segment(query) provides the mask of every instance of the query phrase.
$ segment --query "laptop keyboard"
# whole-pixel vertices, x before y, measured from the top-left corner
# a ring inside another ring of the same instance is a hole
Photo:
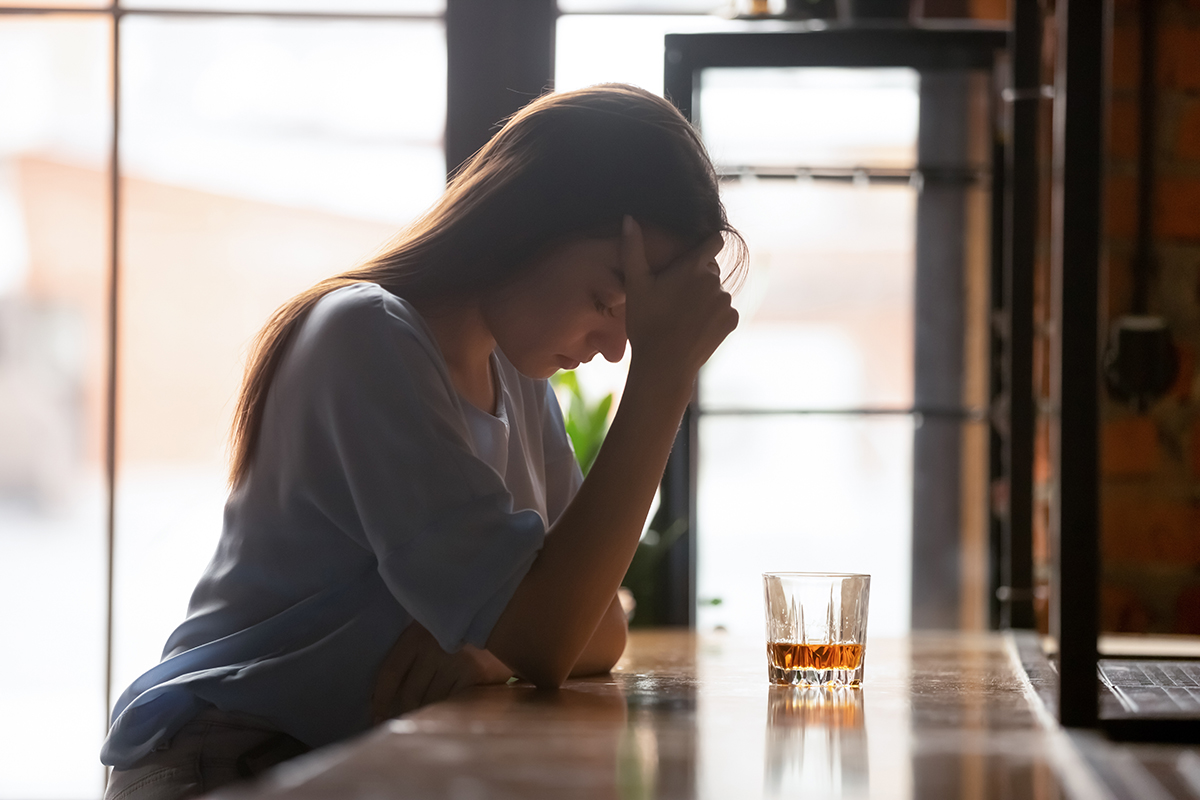
[[[1104,712],[1123,711],[1125,715],[1187,717],[1200,715],[1200,661],[1161,661],[1102,659],[1099,663],[1099,678],[1109,690],[1110,699],[1102,695],[1101,716],[1109,716]]]

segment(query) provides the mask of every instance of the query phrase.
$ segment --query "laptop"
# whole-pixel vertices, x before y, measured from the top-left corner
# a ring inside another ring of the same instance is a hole
[[[1101,634],[1098,644],[1097,673],[1099,681],[1097,714],[1100,728],[1112,739],[1130,741],[1200,742],[1200,637],[1117,636]]]

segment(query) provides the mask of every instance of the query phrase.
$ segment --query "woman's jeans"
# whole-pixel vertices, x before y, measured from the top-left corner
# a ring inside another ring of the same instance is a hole
[[[114,769],[103,800],[182,800],[199,796],[236,781],[253,778],[273,766],[308,751],[308,747],[291,736],[277,731],[251,717],[208,708],[184,725],[165,745],[147,755],[132,768],[125,770]]]

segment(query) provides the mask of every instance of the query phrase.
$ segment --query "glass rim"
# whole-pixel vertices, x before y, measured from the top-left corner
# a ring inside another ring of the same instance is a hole
[[[871,578],[870,574],[862,573],[818,572],[765,572],[761,574],[764,579],[773,577],[786,578],[794,577],[801,578]]]

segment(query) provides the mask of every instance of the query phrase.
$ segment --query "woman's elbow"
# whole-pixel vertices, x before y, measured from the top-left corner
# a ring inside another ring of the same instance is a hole
[[[607,643],[606,650],[601,659],[602,668],[600,672],[609,672],[619,661],[623,655],[627,644],[627,638],[628,632],[626,627],[623,625],[613,633],[611,640]]]
[[[528,664],[515,670],[517,676],[535,685],[538,689],[553,690],[560,688],[571,674],[571,664],[550,662],[546,663]]]

